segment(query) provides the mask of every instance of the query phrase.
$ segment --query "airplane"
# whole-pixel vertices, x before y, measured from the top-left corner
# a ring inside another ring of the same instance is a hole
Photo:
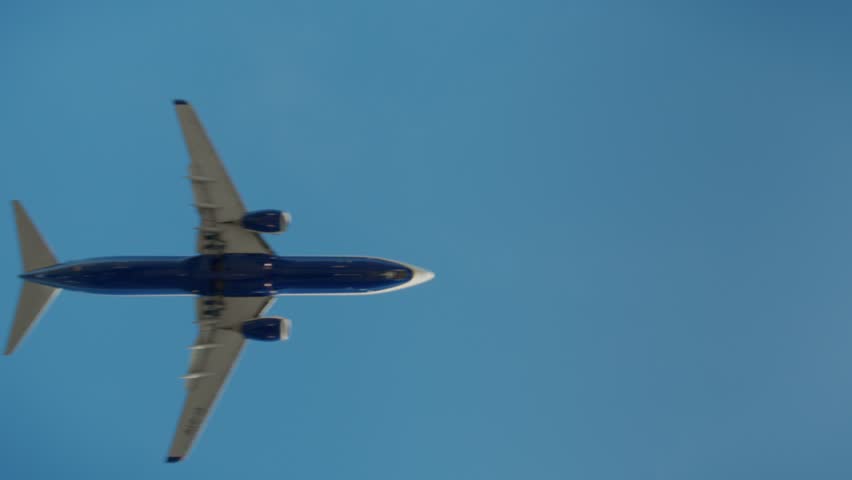
[[[99,294],[124,295],[195,295],[197,337],[191,349],[190,366],[185,377],[186,398],[167,457],[167,463],[179,462],[187,455],[211,411],[237,360],[246,340],[267,341],[287,340],[291,332],[291,320],[266,314],[277,297],[289,295],[364,295],[384,293],[412,287],[432,280],[435,273],[410,264],[376,257],[350,256],[277,256],[260,234],[283,233],[291,222],[291,214],[277,210],[247,211],[239,195],[192,106],[184,100],[173,100],[190,158],[189,178],[200,221],[197,231],[196,256],[143,256],[96,258],[59,263],[21,204],[13,200],[13,205],[24,273],[18,275],[24,280],[5,353],[11,355],[61,289]]]

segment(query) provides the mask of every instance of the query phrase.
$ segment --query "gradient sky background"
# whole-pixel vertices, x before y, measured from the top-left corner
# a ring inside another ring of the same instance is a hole
[[[852,7],[846,2],[688,2],[462,0],[327,2],[66,2],[4,1],[0,7],[0,191],[6,200],[21,199],[61,260],[124,254],[192,255],[196,219],[186,175],[187,157],[171,102],[177,96],[193,101],[250,208],[281,208],[294,213],[293,228],[270,241],[280,254],[367,254],[408,261],[438,272],[431,284],[389,295],[355,298],[283,298],[271,312],[294,318],[294,336],[287,344],[251,344],[193,453],[180,465],[163,464],[184,395],[181,381],[194,337],[192,304],[187,298],[132,298],[63,293],[14,356],[0,359],[0,479],[82,478],[491,479],[852,479],[852,28]],[[17,244],[9,207],[0,239],[5,341],[19,288]]]

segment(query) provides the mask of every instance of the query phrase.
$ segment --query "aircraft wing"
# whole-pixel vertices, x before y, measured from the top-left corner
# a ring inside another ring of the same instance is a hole
[[[259,234],[243,229],[239,224],[246,210],[242,201],[225,168],[217,154],[192,106],[184,100],[175,100],[174,103],[190,157],[189,179],[191,180],[195,204],[200,216],[200,221],[197,249],[199,253],[206,254],[239,253],[264,253],[273,254],[272,250]]]
[[[242,322],[262,315],[274,302],[274,297],[198,297],[196,304],[196,314],[199,333],[195,343],[191,348],[191,357],[189,371],[184,377],[187,395],[167,459],[169,463],[179,461],[186,455],[203,426],[233,367],[237,360],[245,342],[244,336],[237,330],[232,330],[228,328],[238,328]]]

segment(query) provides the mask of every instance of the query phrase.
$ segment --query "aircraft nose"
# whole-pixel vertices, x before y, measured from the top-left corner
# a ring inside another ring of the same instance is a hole
[[[434,272],[424,269],[417,267],[412,267],[413,274],[411,282],[411,286],[418,285],[432,280],[435,276]]]

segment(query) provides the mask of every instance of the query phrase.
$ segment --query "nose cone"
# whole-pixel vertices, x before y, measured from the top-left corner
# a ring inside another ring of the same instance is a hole
[[[415,286],[420,284],[425,283],[431,280],[435,277],[434,273],[428,270],[413,266],[412,267],[413,275],[410,282],[410,286]]]

